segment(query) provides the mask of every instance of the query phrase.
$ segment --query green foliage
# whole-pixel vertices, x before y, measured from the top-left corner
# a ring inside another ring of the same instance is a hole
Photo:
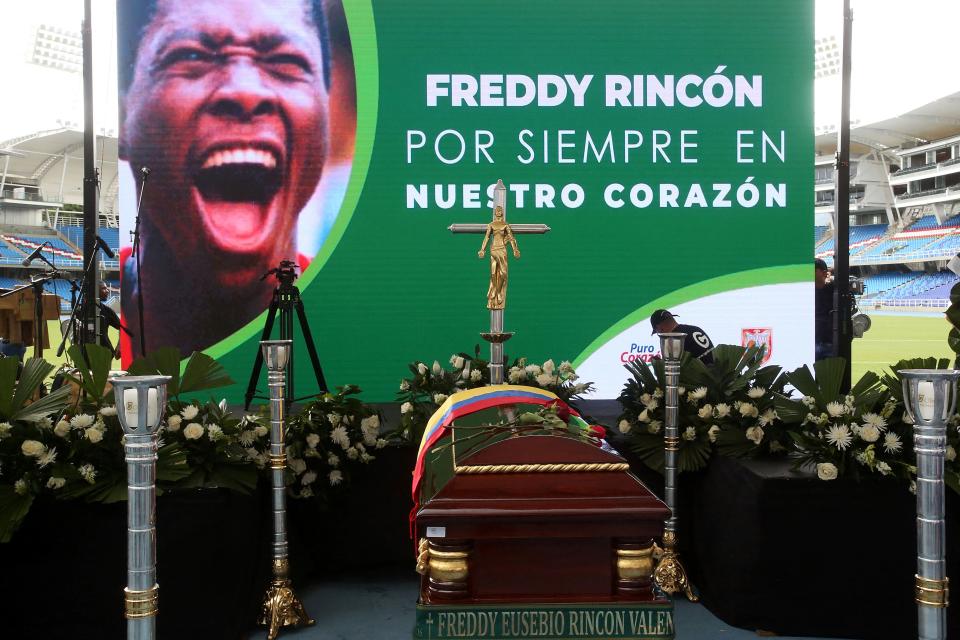
[[[76,343],[67,350],[69,356],[77,368],[80,376],[79,380],[73,376],[69,377],[79,384],[89,399],[94,403],[99,404],[105,401],[104,395],[114,354],[106,347],[94,344],[81,345]]]
[[[127,371],[132,375],[148,375],[157,374],[171,377],[167,390],[170,397],[177,397],[181,394],[192,393],[227,386],[234,382],[223,367],[211,357],[201,352],[194,352],[189,358],[181,376],[179,349],[171,347],[164,347],[132,362]]]

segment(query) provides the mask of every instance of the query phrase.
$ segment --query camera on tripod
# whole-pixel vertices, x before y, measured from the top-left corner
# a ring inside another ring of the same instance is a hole
[[[849,279],[852,330],[854,338],[862,338],[866,331],[871,328],[872,322],[869,316],[859,311],[855,296],[863,296],[866,290],[865,279],[851,275]]]
[[[292,284],[298,276],[297,270],[299,266],[296,262],[289,260],[282,260],[278,267],[269,270],[260,277],[261,282],[273,274],[280,284]]]

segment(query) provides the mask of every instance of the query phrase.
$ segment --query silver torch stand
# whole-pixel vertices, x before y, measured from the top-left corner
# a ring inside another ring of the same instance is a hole
[[[114,391],[119,420],[125,435],[125,457],[128,479],[127,586],[124,590],[128,640],[153,640],[156,635],[156,619],[158,612],[158,585],[156,579],[156,492],[157,432],[166,405],[166,386],[171,377],[155,375],[151,376],[123,376],[110,378]]]
[[[914,449],[917,461],[917,572],[915,579],[915,597],[918,607],[918,640],[942,640],[946,638],[946,608],[949,604],[949,583],[946,573],[945,547],[946,543],[945,526],[944,466],[946,447],[946,426],[956,407],[959,370],[900,370],[903,381],[904,403],[907,413],[914,423]]]
[[[272,482],[273,529],[272,556],[273,577],[267,590],[259,623],[268,626],[268,639],[274,640],[282,627],[314,624],[314,620],[309,618],[300,599],[294,593],[289,576],[289,565],[286,520],[286,498],[285,475],[287,464],[285,450],[285,372],[292,348],[292,340],[261,341],[262,354],[268,370],[268,384],[270,396],[271,436],[270,462]]]
[[[665,501],[671,513],[664,526],[663,547],[660,559],[654,572],[654,581],[663,592],[672,595],[683,592],[690,601],[696,602],[698,599],[693,593],[676,548],[677,542],[677,461],[680,442],[678,416],[680,360],[684,350],[685,333],[662,333],[660,337],[664,367],[665,389],[665,473]]]

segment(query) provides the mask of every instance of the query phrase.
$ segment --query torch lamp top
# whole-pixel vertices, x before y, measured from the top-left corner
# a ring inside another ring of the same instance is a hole
[[[679,360],[683,354],[684,348],[684,344],[687,334],[680,332],[678,333],[660,333],[661,351],[664,359]]]
[[[908,415],[917,426],[935,426],[943,424],[954,414],[957,400],[957,381],[960,376],[960,370],[948,369],[905,369],[898,372],[902,378],[904,406]]]
[[[260,342],[262,352],[264,360],[268,369],[272,371],[278,371],[286,368],[292,348],[292,340],[266,340]]]

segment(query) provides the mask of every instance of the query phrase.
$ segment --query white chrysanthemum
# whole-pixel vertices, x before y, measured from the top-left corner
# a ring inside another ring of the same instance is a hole
[[[751,403],[747,402],[741,402],[738,408],[739,413],[745,418],[756,418],[759,416],[759,412],[756,406]]]
[[[644,406],[647,410],[652,411],[656,410],[659,406],[659,401],[654,397],[647,402],[643,402]]]
[[[889,475],[892,471],[892,470],[889,464],[883,461],[877,462],[876,469],[883,475]]]
[[[731,408],[728,404],[724,403],[720,403],[715,406],[715,413],[717,418],[723,418],[729,416]]]
[[[209,425],[207,428],[207,433],[208,437],[211,442],[216,442],[224,438],[225,436],[222,430],[222,428],[217,425]]]
[[[199,408],[195,405],[191,404],[185,407],[181,410],[180,414],[184,420],[189,421],[195,419],[199,412]]]
[[[641,422],[648,423],[651,419],[649,415],[649,410],[645,409],[638,415],[638,421]]]
[[[56,449],[52,448],[40,455],[37,459],[37,463],[40,468],[45,467],[55,462],[57,455]]]
[[[761,426],[768,426],[772,424],[778,417],[778,416],[775,410],[770,408],[763,412],[758,418],[758,424]]]
[[[439,377],[443,373],[443,369],[437,360],[435,360],[432,366],[432,375],[435,377]]]
[[[204,428],[201,424],[194,422],[187,424],[183,431],[183,434],[186,439],[196,440],[202,437],[204,433]]]
[[[375,457],[366,452],[362,452],[360,455],[360,459],[362,463],[367,464],[375,459]]]
[[[400,410],[402,415],[403,414],[409,413],[413,411],[413,405],[409,402],[404,402],[401,406]]]
[[[341,471],[336,469],[329,472],[328,476],[329,482],[331,486],[336,486],[342,482],[343,476]]]
[[[339,457],[332,453],[328,455],[327,462],[328,465],[335,468],[339,466],[340,461]]]
[[[852,444],[853,436],[846,425],[835,426],[830,427],[825,436],[828,442],[840,450],[844,450]]]
[[[955,460],[957,456],[955,448],[951,445],[947,445],[946,449],[945,456],[946,461],[951,462]]]
[[[244,430],[239,434],[238,439],[241,445],[245,447],[250,447],[254,443],[256,439],[256,433],[252,430]]]
[[[100,408],[99,412],[101,416],[117,416],[117,410],[115,406],[105,406]]]
[[[542,368],[543,372],[551,375],[555,372],[556,366],[552,359],[548,359],[548,360],[544,362]]]
[[[697,388],[690,392],[689,398],[693,400],[700,400],[706,397],[708,391],[706,387],[702,386]]]
[[[368,431],[379,430],[381,424],[380,421],[379,415],[375,414],[362,419],[360,424],[361,430]]]
[[[305,472],[307,467],[305,460],[301,458],[290,458],[288,464],[291,470],[297,475],[299,475]]]
[[[359,450],[352,446],[346,449],[346,454],[349,460],[356,460],[360,454]]]
[[[85,430],[85,436],[90,442],[95,444],[101,442],[103,438],[103,432],[99,429],[95,427],[91,427]]]
[[[167,423],[167,429],[172,432],[177,432],[181,427],[182,417],[178,415],[173,415],[168,418]]]
[[[715,443],[718,435],[720,431],[720,427],[717,425],[712,425],[708,430],[708,438],[711,443]]]
[[[34,420],[34,425],[38,428],[42,430],[46,430],[52,428],[53,424],[52,420],[48,416],[44,416],[38,418]]]
[[[618,426],[619,431],[624,434],[629,433],[632,427],[631,423],[627,419],[623,419],[619,421]]]
[[[523,369],[517,368],[511,368],[508,373],[508,381],[513,384],[519,383],[527,378],[526,373]]]
[[[433,395],[433,400],[436,405],[441,405],[447,400],[448,396],[442,393],[437,393]]]
[[[479,382],[482,378],[482,372],[478,369],[473,369],[470,373],[470,380],[474,382]]]
[[[384,448],[387,444],[387,440],[383,438],[379,438],[376,440],[375,447],[376,449],[380,449]]]
[[[653,397],[650,393],[645,393],[640,396],[640,399],[641,403],[646,404],[651,401]]]
[[[546,387],[557,383],[557,378],[549,373],[544,372],[536,377],[536,381],[538,385],[542,387]]]
[[[564,374],[573,373],[574,369],[571,362],[564,360],[559,366],[559,371]]]
[[[80,429],[85,429],[93,424],[94,420],[93,416],[83,413],[75,416],[70,419],[70,423],[73,428]]]
[[[21,445],[21,451],[24,456],[29,457],[39,457],[46,452],[47,448],[43,443],[35,440],[24,440]]]
[[[66,438],[69,433],[71,428],[69,422],[64,420],[60,420],[54,428],[54,434],[62,438]],[[2,430],[0,430],[0,439],[4,438]]]
[[[864,413],[862,416],[862,420],[865,425],[869,425],[874,427],[881,432],[885,431],[887,424],[886,420],[881,416],[874,413]]]
[[[712,417],[713,413],[713,406],[709,403],[702,406],[698,411],[698,415],[701,419],[708,420]]]
[[[755,444],[759,446],[763,439],[764,435],[763,429],[759,426],[752,426],[747,429],[745,433],[746,438]]]
[[[347,450],[350,446],[350,441],[348,433],[345,427],[341,425],[332,430],[330,434],[330,439],[333,443],[337,444],[342,448]]]
[[[459,370],[463,368],[465,364],[465,360],[462,356],[454,354],[450,359],[450,363],[454,368]]]
[[[531,377],[536,377],[542,373],[541,367],[535,364],[531,364],[524,368],[525,372]]]
[[[26,481],[23,479],[18,479],[14,484],[14,490],[16,494],[21,495],[25,495],[28,491],[28,487]]]
[[[877,441],[881,435],[879,429],[875,426],[871,424],[865,424],[859,428],[859,437],[866,442],[872,443]]]
[[[410,387],[409,381],[405,379],[401,381],[400,386],[400,391],[408,391]]]
[[[654,398],[662,398],[663,396],[663,390],[659,387],[654,390],[653,395]]]
[[[848,412],[849,408],[844,404],[836,402],[831,402],[827,404],[826,410],[828,414],[832,417],[839,417],[844,415]]]
[[[320,439],[319,435],[315,433],[312,433],[307,435],[305,439],[307,446],[311,449],[315,449],[319,443]]]
[[[301,480],[301,484],[305,486],[312,484],[317,478],[317,473],[312,471],[305,472]]]
[[[800,401],[810,409],[816,408],[816,399],[811,396],[803,396]]]
[[[427,366],[423,363],[422,362],[417,364],[417,370],[420,375],[426,376],[429,370]]]
[[[78,473],[84,480],[90,484],[94,484],[96,478],[97,472],[95,468],[92,464],[84,464],[78,468]]]
[[[767,391],[764,387],[759,386],[750,389],[747,393],[748,397],[753,399],[757,399],[761,398],[765,395]]]
[[[895,433],[889,432],[884,435],[884,442],[883,447],[886,452],[892,454],[900,452],[902,448],[902,443],[900,437]]]
[[[688,441],[692,441],[696,439],[697,435],[695,427],[690,426],[685,428],[682,438]]]
[[[838,469],[834,464],[828,462],[824,463],[818,463],[816,466],[816,470],[818,478],[825,481],[833,480],[838,477]]]
[[[661,426],[661,422],[657,420],[652,420],[647,427],[648,432],[651,434],[656,434],[660,432]]]
[[[53,490],[57,490],[65,486],[66,482],[65,478],[51,476],[46,483],[46,487]]]
[[[269,433],[269,429],[265,426],[261,425],[257,425],[254,429],[254,432],[258,438],[264,437]]]

